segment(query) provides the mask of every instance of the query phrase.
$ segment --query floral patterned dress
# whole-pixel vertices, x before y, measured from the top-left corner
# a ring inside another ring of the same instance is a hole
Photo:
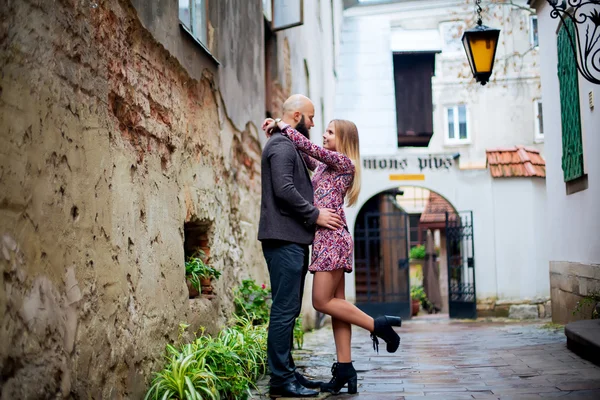
[[[291,139],[297,149],[305,155],[304,159],[309,169],[315,171],[312,179],[316,207],[333,209],[343,219],[344,227],[337,230],[332,230],[325,228],[317,227],[313,244],[311,265],[308,270],[312,272],[330,271],[341,269],[348,273],[352,271],[352,262],[353,242],[347,226],[346,217],[343,207],[346,193],[353,183],[355,171],[354,165],[348,157],[340,153],[324,149],[313,143],[303,135],[289,126],[282,129],[282,134]]]

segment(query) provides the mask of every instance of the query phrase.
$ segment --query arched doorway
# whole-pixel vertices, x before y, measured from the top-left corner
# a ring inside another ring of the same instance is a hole
[[[432,302],[431,308],[461,318],[475,318],[476,314],[472,213],[460,213],[442,196],[425,188],[413,186],[403,186],[376,194],[365,202],[356,216],[354,230],[355,252],[355,298],[357,306],[372,316],[390,314],[411,318],[411,284],[423,285]],[[415,275],[414,269],[421,270],[421,276]]]
[[[359,212],[355,222],[354,233],[355,279],[356,305],[365,312],[374,317],[382,315],[398,315],[404,318],[410,318],[410,297],[408,223],[408,214],[398,207],[394,199],[398,195],[397,191],[392,190],[375,195],[365,203]]]

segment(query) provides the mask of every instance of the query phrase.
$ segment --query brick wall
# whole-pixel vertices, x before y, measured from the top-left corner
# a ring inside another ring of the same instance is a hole
[[[265,282],[267,273],[256,236],[260,190],[260,148],[255,127],[249,122],[241,132],[229,122],[215,85],[215,77],[205,72],[201,80],[192,80],[184,68],[143,27],[129,1],[11,0],[0,3],[0,38],[2,74],[0,78],[0,245],[0,358],[3,398],[141,398],[153,371],[160,368],[165,344],[176,339],[179,322],[190,322],[195,330],[201,325],[214,332],[222,326],[233,306],[230,288],[247,275]],[[216,299],[189,300],[184,278],[184,223],[197,220],[205,222],[211,263],[224,273],[215,284]]]

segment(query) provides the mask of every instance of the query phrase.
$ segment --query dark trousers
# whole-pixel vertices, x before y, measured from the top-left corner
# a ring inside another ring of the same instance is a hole
[[[308,256],[309,252],[308,245],[301,245],[287,242],[273,241],[264,241],[263,246],[263,251],[269,271],[273,302],[271,308],[268,336],[267,349],[268,364],[271,371],[270,387],[282,386],[294,380],[295,365],[291,353],[293,346],[293,331],[296,319],[300,315],[305,279],[308,269]]]

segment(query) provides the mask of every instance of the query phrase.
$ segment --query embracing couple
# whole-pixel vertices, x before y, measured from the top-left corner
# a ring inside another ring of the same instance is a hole
[[[295,94],[284,102],[282,119],[265,119],[262,128],[269,138],[262,153],[262,198],[258,238],[261,242],[269,272],[273,299],[268,335],[268,364],[271,372],[270,397],[315,397],[320,393],[311,388],[336,394],[347,384],[349,393],[357,393],[357,376],[351,360],[351,325],[356,325],[370,331],[374,348],[378,348],[378,337],[387,342],[387,352],[396,352],[401,340],[392,327],[402,325],[399,317],[384,316],[373,319],[345,299],[345,273],[352,271],[353,244],[344,213],[344,204],[353,205],[357,200],[360,189],[360,164],[358,131],[354,123],[344,120],[331,120],[323,136],[323,147],[317,146],[308,139],[315,112],[313,103],[305,96]],[[338,361],[332,365],[332,377],[329,383],[308,380],[297,371],[291,353],[293,345],[293,327],[301,309],[304,284],[307,271],[314,273],[312,301],[315,310],[331,316]],[[309,267],[309,247],[312,243],[313,248]],[[308,170],[314,171],[312,182]]]

